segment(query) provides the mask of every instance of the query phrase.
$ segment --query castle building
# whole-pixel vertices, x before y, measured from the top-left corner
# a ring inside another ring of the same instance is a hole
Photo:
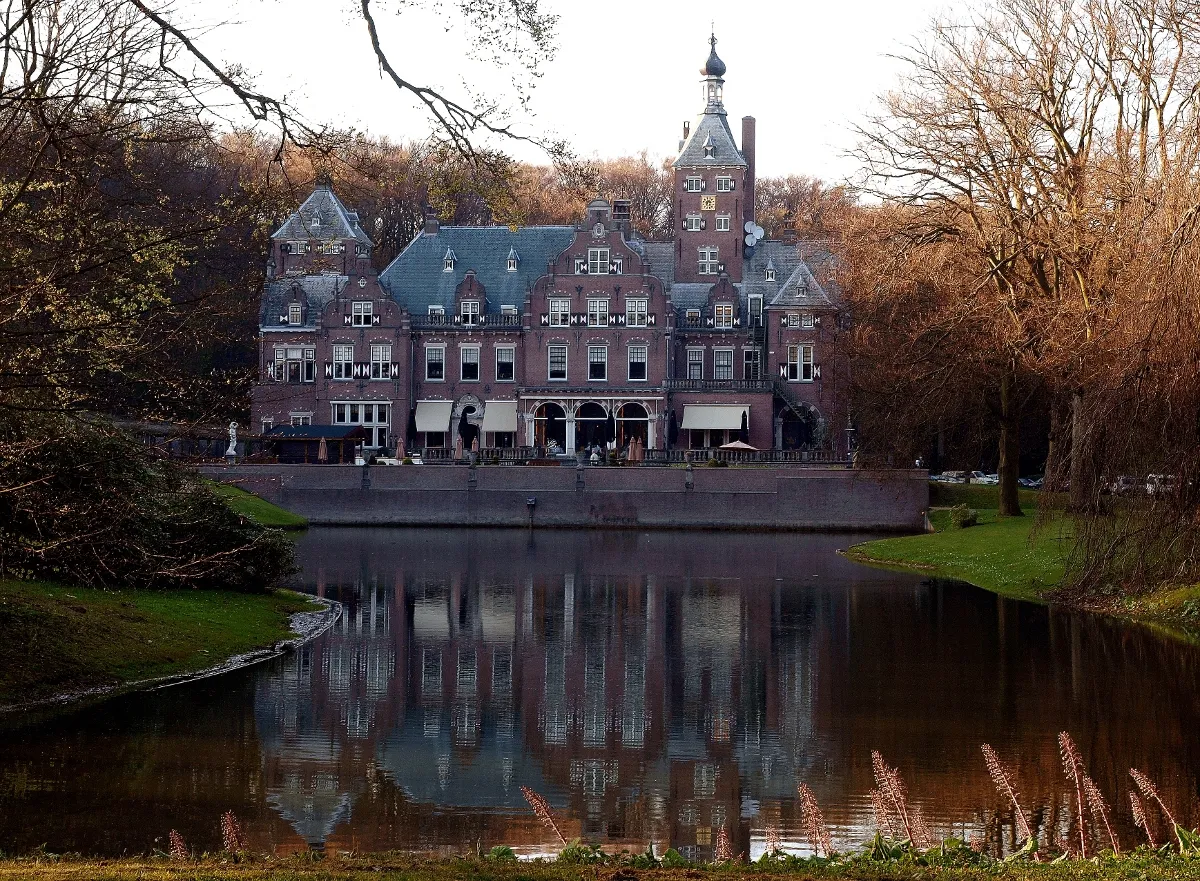
[[[648,450],[716,448],[740,438],[759,450],[810,450],[846,456],[847,376],[839,338],[844,321],[835,296],[817,281],[812,267],[831,266],[829,255],[816,246],[764,239],[753,218],[755,119],[742,118],[740,149],[729,126],[723,93],[726,66],[717,55],[715,36],[703,69],[703,113],[685,128],[674,163],[673,234],[669,241],[645,241],[630,227],[629,202],[594,199],[576,226],[486,227],[442,226],[432,213],[415,239],[378,276],[370,266],[372,243],[353,212],[323,182],[273,235],[260,316],[261,378],[252,391],[252,423],[264,433],[283,426],[361,427],[367,449],[441,450],[454,447],[465,426],[483,450],[528,447],[576,450],[611,438],[622,448],[636,437]]]

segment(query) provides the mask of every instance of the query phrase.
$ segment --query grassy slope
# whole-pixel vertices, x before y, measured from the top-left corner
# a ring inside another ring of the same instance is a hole
[[[1143,856],[1090,862],[994,864],[976,868],[921,867],[906,862],[858,863],[822,867],[814,863],[782,872],[755,865],[695,866],[686,868],[641,870],[627,868],[582,866],[535,862],[498,862],[457,859],[428,860],[398,854],[332,855],[316,862],[301,858],[255,859],[235,864],[227,859],[209,858],[188,864],[160,859],[135,859],[92,861],[73,859],[0,861],[0,880],[49,879],[56,881],[83,881],[87,879],[163,881],[201,878],[216,881],[248,881],[294,879],[345,881],[363,878],[414,881],[572,881],[601,878],[627,881],[683,881],[705,877],[720,878],[752,877],[760,879],[861,879],[867,881],[890,879],[937,879],[941,881],[1008,881],[1109,881],[1152,878],[1170,880],[1200,877],[1200,860]]]
[[[44,583],[0,580],[0,706],[37,700],[68,692],[119,685],[143,679],[204,669],[237,654],[271,645],[289,636],[288,615],[315,607],[308,600],[287,592],[248,594],[215,591],[109,592]]]
[[[1003,595],[1023,599],[1038,599],[1042,593],[1058,585],[1063,576],[1065,556],[1069,549],[1070,520],[1055,513],[1039,522],[1035,515],[1038,493],[1023,490],[1020,501],[1027,516],[1015,518],[997,518],[998,487],[931,484],[931,507],[965,504],[980,511],[980,525],[966,529],[950,529],[948,511],[935,511],[930,515],[936,533],[875,541],[852,547],[847,555],[862,562],[919,569],[941,577],[956,578]]]
[[[287,530],[306,528],[308,524],[305,518],[290,512],[238,487],[223,483],[211,482],[212,490],[225,499],[230,508],[264,526],[281,528]]]

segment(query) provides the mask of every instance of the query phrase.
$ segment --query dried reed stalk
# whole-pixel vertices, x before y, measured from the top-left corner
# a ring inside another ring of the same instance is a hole
[[[224,849],[232,853],[239,853],[248,849],[247,842],[239,822],[232,811],[228,810],[221,816],[221,824],[222,840]]]
[[[172,860],[184,861],[189,859],[189,855],[184,840],[178,831],[172,829],[169,833],[169,855]]]
[[[883,793],[878,789],[871,789],[870,794],[876,827],[879,831],[888,837],[894,839],[900,838],[901,834],[900,830],[894,825],[892,816],[886,805],[886,799]]]
[[[1184,845],[1178,831],[1179,825],[1176,819],[1161,797],[1155,784],[1143,773],[1131,767],[1130,773],[1138,788],[1146,798],[1157,803],[1170,824],[1171,829],[1175,837],[1181,854],[1184,850]]]
[[[723,825],[718,831],[717,838],[713,853],[713,861],[718,863],[732,861],[733,855],[730,839]]]
[[[1069,782],[1073,783],[1076,788],[1081,859],[1087,859],[1087,847],[1085,813],[1086,807],[1084,799],[1082,778],[1084,775],[1082,759],[1074,742],[1067,731],[1059,732],[1058,740],[1065,773]]]
[[[554,819],[549,805],[543,797],[528,787],[522,786],[520,790],[536,816],[554,832],[564,846],[568,843]]]
[[[773,825],[767,827],[765,831],[765,838],[766,852],[769,854],[775,854],[782,850],[782,845],[780,835],[778,829]]]
[[[1136,825],[1144,831],[1148,839],[1151,849],[1157,849],[1157,845],[1141,800],[1136,793],[1130,790],[1129,795],[1131,804],[1133,817]]]
[[[829,858],[833,853],[832,840],[821,810],[815,796],[809,787],[803,781],[798,787],[801,814],[806,836],[815,853],[819,856]]]
[[[906,838],[915,844],[916,840],[907,802],[907,793],[897,769],[888,766],[879,751],[872,751],[872,763],[876,783],[886,810],[892,819],[890,824],[898,830],[902,829]]]
[[[912,841],[915,846],[922,849],[927,849],[933,847],[936,841],[919,805],[912,805],[909,810],[910,820],[913,834]]]
[[[1094,781],[1085,773],[1082,778],[1084,791],[1094,824],[1103,825],[1107,833],[1115,856],[1120,854],[1119,844],[1111,825],[1108,806]]]
[[[1029,841],[1034,837],[1023,810],[1019,803],[1018,794],[1013,779],[1013,773],[1001,763],[997,754],[990,745],[985,743],[981,747],[988,772],[1000,793],[1009,800],[1012,805],[1020,834],[1024,837],[1024,841]]]

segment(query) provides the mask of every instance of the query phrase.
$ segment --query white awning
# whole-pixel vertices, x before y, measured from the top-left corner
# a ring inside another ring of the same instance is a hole
[[[517,429],[516,401],[496,401],[485,401],[482,432],[500,432],[515,433]]]
[[[684,405],[684,416],[681,429],[686,430],[737,430],[741,428],[743,412],[748,415],[749,406],[741,405]]]
[[[420,432],[449,432],[453,407],[453,402],[447,401],[418,401],[415,414],[416,430]]]

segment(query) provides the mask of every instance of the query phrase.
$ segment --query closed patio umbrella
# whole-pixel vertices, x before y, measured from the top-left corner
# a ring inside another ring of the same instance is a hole
[[[667,440],[670,447],[674,448],[678,442],[679,430],[679,426],[676,412],[673,408],[669,414]]]
[[[410,408],[406,427],[405,438],[407,447],[412,448],[416,446],[417,442],[417,435],[416,412],[415,408]]]
[[[326,438],[322,436],[319,441],[317,457],[318,462],[325,463],[328,461],[328,447]]]
[[[613,413],[610,410],[605,423],[605,444],[611,444],[616,438],[616,427]]]
[[[738,439],[742,444],[748,444],[748,439],[749,435],[748,428],[748,417],[747,413],[744,409],[741,416],[741,424]]]

